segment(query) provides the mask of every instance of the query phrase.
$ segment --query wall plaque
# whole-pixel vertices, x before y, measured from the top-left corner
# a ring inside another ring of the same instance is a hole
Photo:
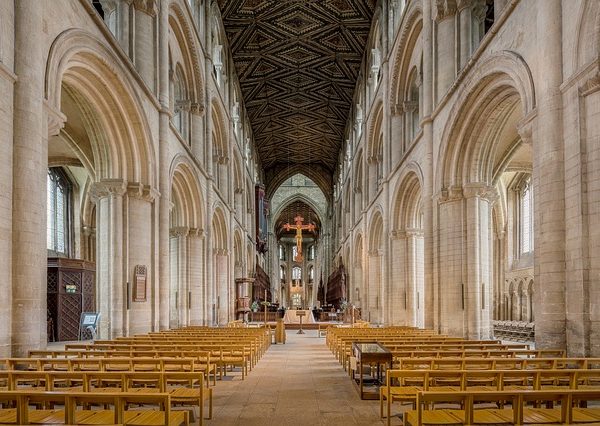
[[[144,265],[136,265],[134,269],[134,281],[133,302],[145,302],[147,299],[146,282],[147,284],[147,267]]]

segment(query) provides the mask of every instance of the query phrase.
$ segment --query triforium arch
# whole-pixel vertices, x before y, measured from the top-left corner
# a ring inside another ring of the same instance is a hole
[[[152,231],[153,204],[158,194],[156,190],[157,184],[156,161],[150,138],[150,133],[141,102],[129,81],[129,71],[122,63],[119,57],[98,39],[81,29],[69,29],[60,34],[51,45],[46,66],[44,95],[46,99],[49,118],[49,134],[58,135],[64,125],[69,130],[69,117],[79,117],[82,137],[77,142],[78,157],[94,181],[88,188],[95,205],[96,239],[96,308],[101,314],[99,333],[103,338],[150,331],[154,326],[152,318],[156,316],[156,305],[150,296],[132,305],[127,313],[127,294],[125,285],[137,264],[146,269],[147,283],[156,283],[153,277],[157,274],[152,251],[155,235]],[[130,321],[130,314],[135,315],[136,321]],[[151,295],[158,292],[147,291]]]
[[[204,203],[202,193],[198,183],[198,177],[189,161],[183,156],[177,156],[173,161],[170,168],[171,186],[170,194],[171,198],[170,229],[170,288],[169,292],[170,326],[175,327],[189,325],[200,325],[204,323],[206,297],[204,282],[204,233],[205,215],[203,209]]]
[[[375,107],[368,137],[367,159],[368,181],[368,202],[372,201],[381,187],[384,174],[384,163],[383,159],[384,147],[384,115],[383,102],[379,102]]]
[[[439,301],[436,322],[442,332],[465,335],[472,338],[485,338],[491,335],[491,317],[493,280],[492,207],[498,198],[495,186],[499,177],[506,169],[512,157],[523,144],[521,135],[535,109],[535,94],[529,69],[519,56],[511,52],[503,51],[486,58],[478,68],[477,76],[466,81],[450,114],[442,139],[442,147],[436,170],[436,185],[438,189],[438,218],[436,239],[440,257],[435,292]]]
[[[407,5],[407,9],[404,13],[399,32],[400,38],[396,50],[392,53],[393,65],[391,77],[391,90],[390,97],[391,113],[390,117],[394,143],[391,151],[392,165],[396,164],[418,134],[420,127],[420,120],[422,116],[421,106],[422,68],[422,47],[420,42],[423,24],[422,19],[421,2],[411,2]]]
[[[366,201],[364,195],[365,189],[365,184],[363,152],[361,148],[356,155],[353,177],[353,185],[352,189],[354,201],[353,223],[357,223],[360,218]]]
[[[394,197],[392,219],[392,253],[395,253],[395,261],[391,263],[391,276],[395,277],[390,281],[390,293],[391,305],[395,308],[390,310],[390,319],[392,323],[413,326],[423,326],[425,313],[433,308],[425,306],[424,263],[424,227],[422,215],[422,207],[423,203],[422,194],[422,174],[418,165],[411,163],[406,172],[400,179]]]
[[[212,323],[221,325],[225,324],[232,319],[233,311],[233,299],[231,291],[230,279],[228,233],[227,225],[223,208],[218,204],[214,210],[211,225],[212,261],[212,282],[209,286],[212,296],[208,299],[213,301],[212,312]]]
[[[225,200],[229,200],[229,159],[229,142],[228,127],[225,113],[220,106],[217,100],[213,100],[211,107],[211,113],[212,133],[211,137],[212,143],[211,157],[212,167],[212,172],[216,186]]]
[[[368,227],[367,280],[366,286],[367,314],[370,321],[377,323],[382,323],[385,321],[384,302],[387,296],[384,285],[385,281],[385,256],[384,219],[380,208],[377,207],[371,216]]]

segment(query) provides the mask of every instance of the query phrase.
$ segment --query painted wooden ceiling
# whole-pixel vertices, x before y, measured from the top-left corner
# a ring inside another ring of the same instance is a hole
[[[376,0],[218,0],[240,82],[245,105],[249,115],[260,158],[265,172],[266,184],[284,179],[299,171],[311,176],[325,192],[331,191],[334,171],[344,136],[344,131],[352,103],[352,98],[371,24]]]

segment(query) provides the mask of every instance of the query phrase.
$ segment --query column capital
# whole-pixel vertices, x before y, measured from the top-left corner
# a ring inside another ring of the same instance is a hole
[[[584,84],[579,88],[579,92],[582,96],[586,96],[600,90],[600,71],[597,71],[593,76],[586,80]]]
[[[82,232],[85,237],[95,236],[96,232],[96,230],[95,228],[90,226],[85,225],[83,226],[82,227]]]
[[[120,179],[104,179],[97,182],[93,182],[90,188],[90,196],[92,201],[96,202],[100,199],[105,198],[111,196],[122,196],[126,193],[127,189],[127,184],[124,180]]]
[[[379,249],[368,250],[368,255],[371,257],[376,257],[383,256],[383,250]]]
[[[205,237],[205,233],[203,229],[201,228],[189,228],[189,236],[192,237],[202,239],[206,238]]]
[[[433,8],[433,17],[436,22],[440,22],[446,18],[453,16],[457,11],[457,7],[456,0],[434,0],[436,1],[432,4]]]
[[[533,121],[530,117],[526,117],[517,124],[517,130],[520,137],[523,143],[527,145],[532,145],[533,130]]]
[[[456,0],[456,6],[458,11],[462,11],[462,10],[473,6],[474,2],[474,0]]]
[[[390,233],[390,238],[394,240],[396,240],[401,239],[406,237],[406,235],[405,231],[400,229],[395,229],[397,230],[392,230]]]
[[[460,200],[464,198],[463,191],[463,187],[457,185],[449,187],[442,188],[442,190],[435,195],[435,197],[439,203],[443,203],[455,201]]]
[[[218,256],[228,256],[229,252],[227,249],[223,249],[213,248],[213,253]]]
[[[497,197],[497,192],[495,188],[485,183],[479,182],[474,183],[468,183],[463,186],[463,193],[465,198],[471,198],[476,197],[484,199],[491,202],[495,201]]]
[[[195,115],[202,116],[203,116],[205,111],[205,107],[203,103],[199,102],[191,102],[190,107],[190,112]]]
[[[133,0],[133,5],[136,10],[146,14],[152,17],[156,16],[158,12],[158,7],[157,0]]]
[[[405,231],[406,236],[409,237],[422,237],[424,236],[424,232],[422,229],[416,228],[407,228]]]
[[[140,183],[129,183],[127,186],[127,193],[129,197],[133,198],[137,198],[145,201],[152,202],[156,199],[159,198],[160,194],[157,190],[153,188],[148,185],[144,185]]]
[[[185,226],[180,226],[178,227],[174,227],[169,229],[169,235],[173,237],[183,237],[188,236],[189,232],[190,232],[190,228]]]
[[[52,106],[46,101],[44,101],[44,104],[47,115],[48,133],[48,137],[55,136],[59,134],[61,129],[64,128],[67,118],[61,111]]]

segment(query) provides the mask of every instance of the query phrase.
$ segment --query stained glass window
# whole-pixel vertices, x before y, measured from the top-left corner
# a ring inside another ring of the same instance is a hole
[[[60,254],[68,255],[69,243],[69,212],[70,204],[69,199],[71,186],[64,172],[59,168],[51,168],[48,170],[47,183],[47,249]]]
[[[521,216],[520,220],[521,228],[521,253],[528,253],[533,251],[533,196],[529,180],[522,189],[521,196]]]

